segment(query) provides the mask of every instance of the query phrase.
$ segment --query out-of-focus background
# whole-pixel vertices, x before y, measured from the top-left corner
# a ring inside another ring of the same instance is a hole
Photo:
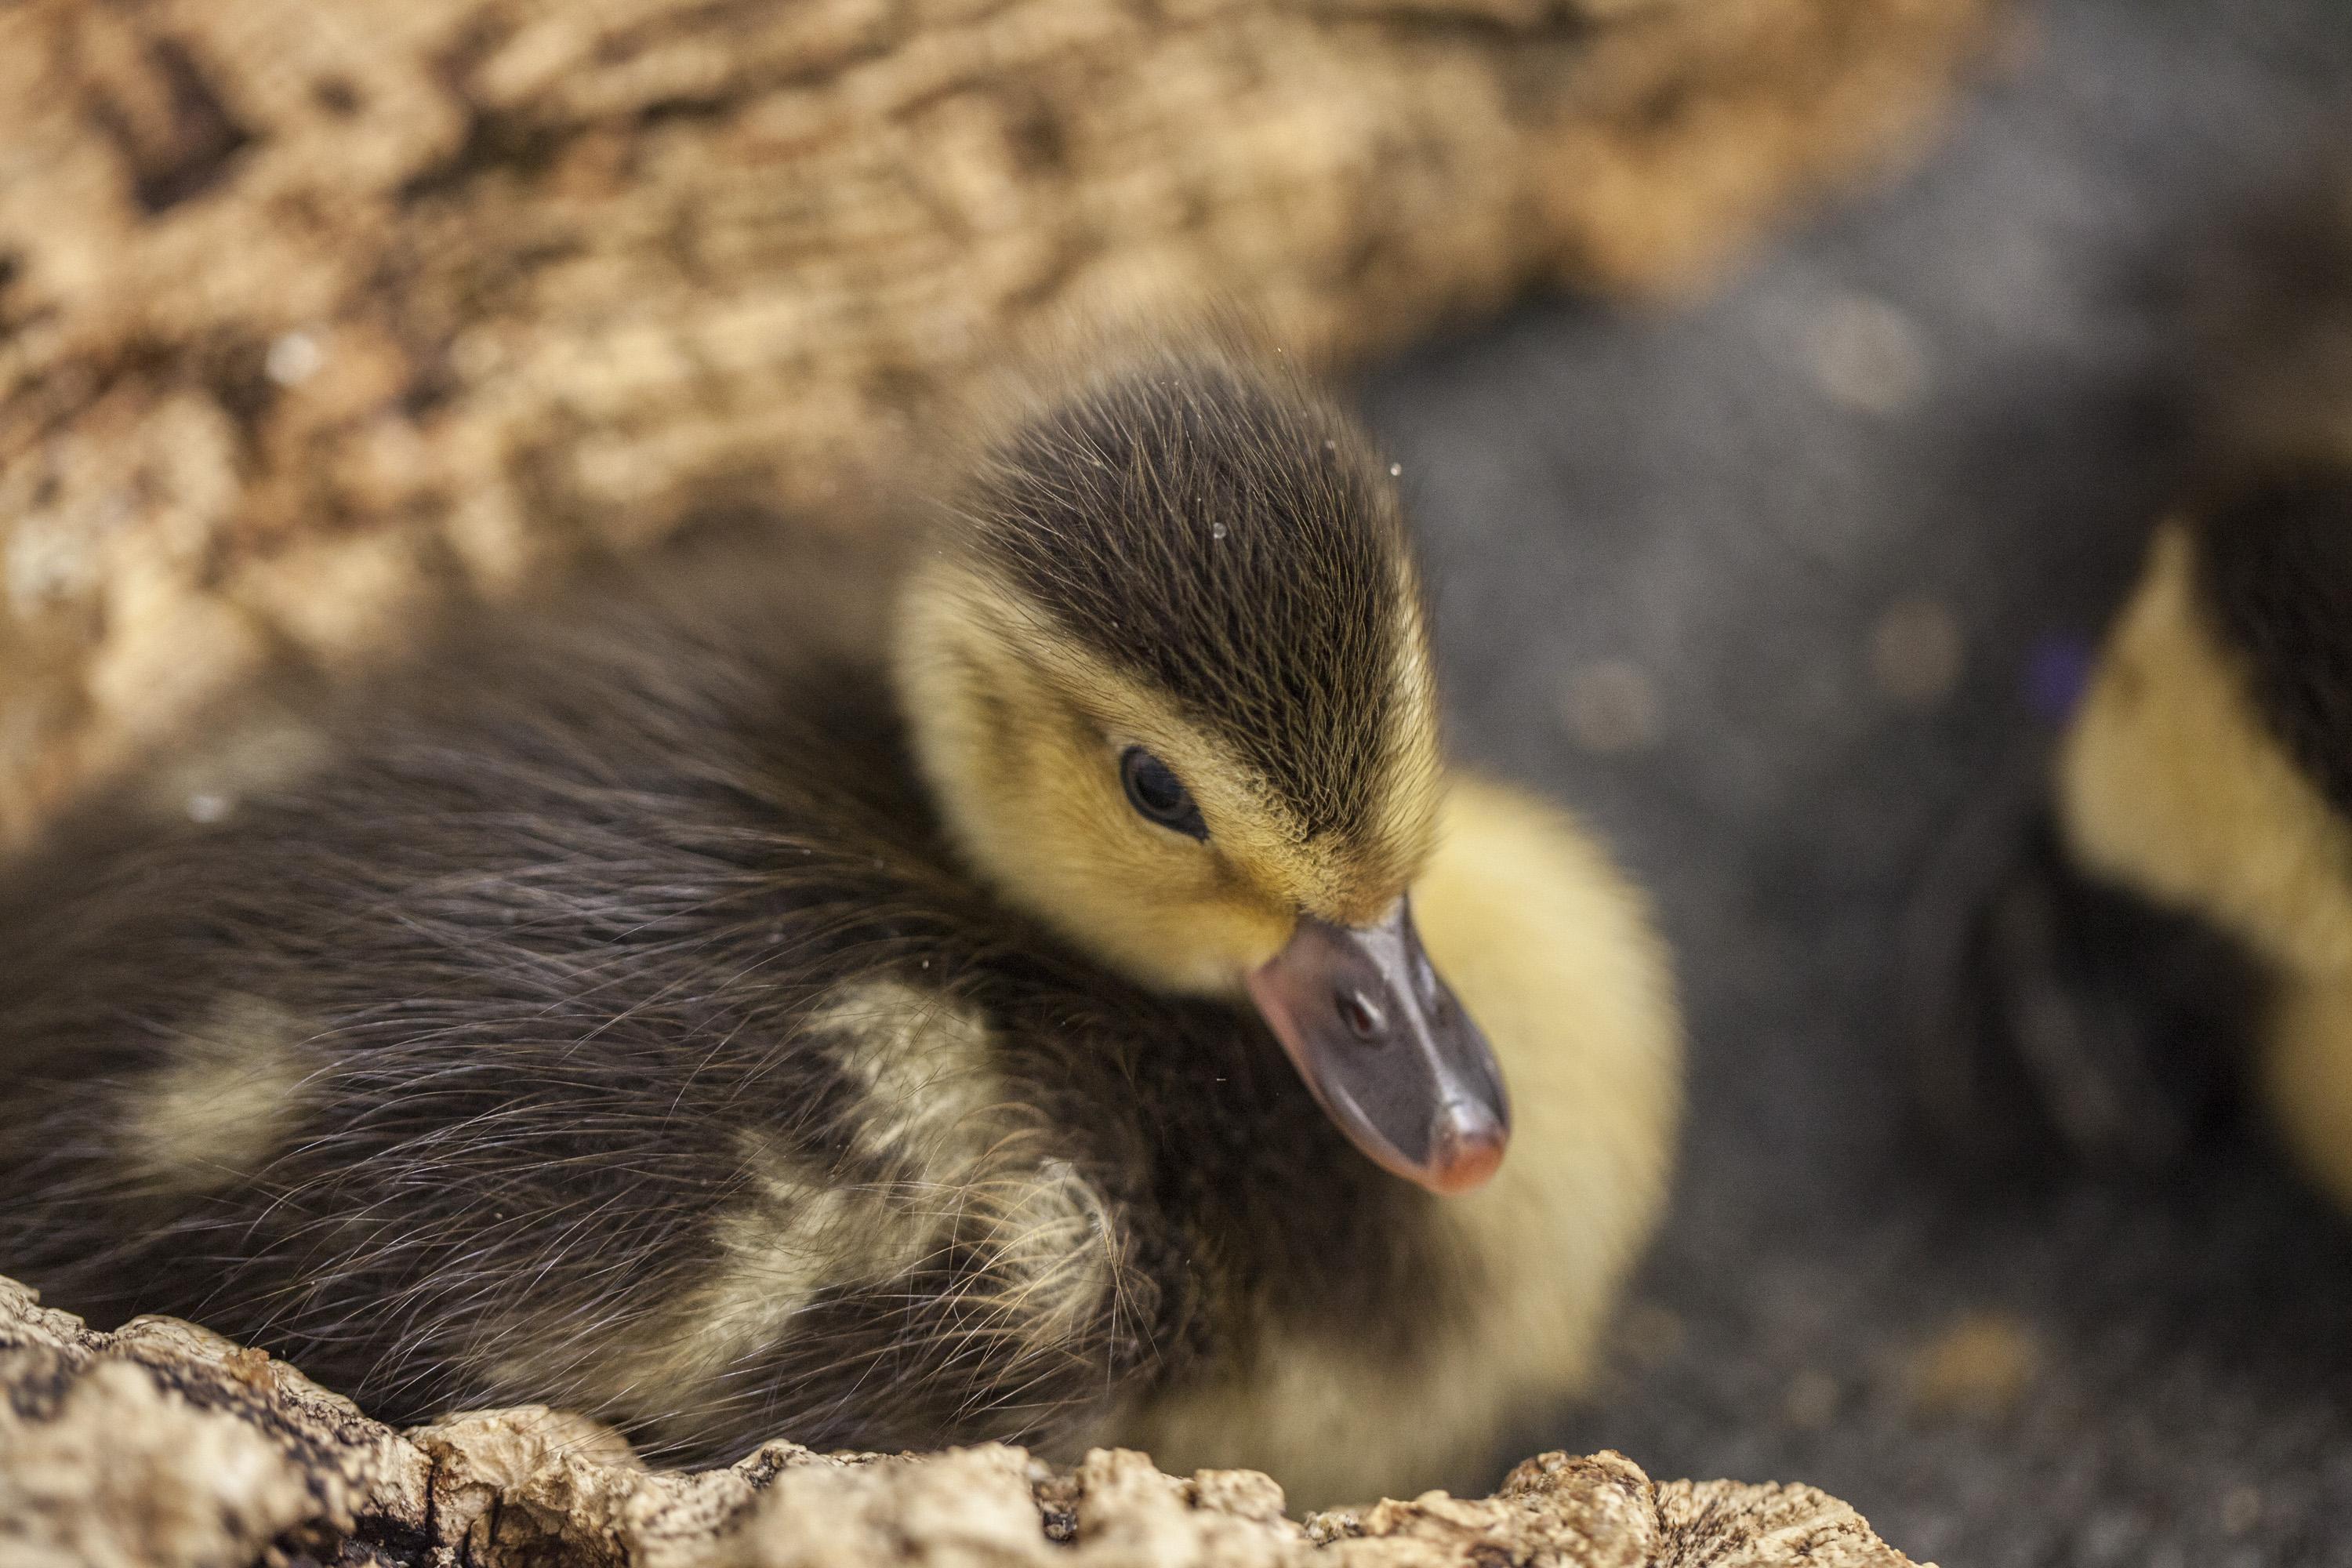
[[[2247,1132],[2161,1182],[1968,1182],[1923,1140],[1906,1099],[1905,935],[1959,821],[2015,792],[2181,472],[2178,264],[2340,131],[2352,86],[2352,9],[2332,0],[1332,0],[1326,4],[554,5],[448,0],[360,11],[244,0],[119,9],[59,2],[0,14],[0,828],[12,835],[267,668],[330,675],[384,651],[439,594],[511,595],[710,510],[781,508],[806,525],[856,527],[877,471],[1021,333],[1075,311],[1148,316],[1217,294],[1346,367],[1403,468],[1431,553],[1459,750],[1579,806],[1659,899],[1691,1012],[1693,1112],[1675,1209],[1589,1406],[1511,1447],[1620,1447],[1654,1474],[1805,1479],[1849,1500],[1912,1556],[1956,1564],[2352,1563],[2352,1237]]]
[[[1661,899],[1692,1016],[1692,1114],[1675,1210],[1621,1331],[1617,1370],[1596,1408],[1527,1441],[1622,1448],[1656,1473],[1802,1478],[1849,1500],[1907,1553],[1953,1565],[2352,1563],[2352,1231],[2285,1173],[2258,1130],[2228,1138],[2161,1183],[2065,1179],[1992,1191],[1958,1178],[1908,1110],[1905,936],[1966,817],[1997,805],[2044,743],[2071,665],[2116,602],[2183,468],[2182,264],[2341,133],[2352,90],[2352,9],[2328,0],[2050,0],[2024,10],[2033,39],[2017,68],[1974,95],[1918,173],[1765,247],[1717,299],[1663,317],[1551,303],[1405,358],[1368,383],[1374,420],[1402,455],[1436,561],[1445,660],[1463,750],[1576,801]]]

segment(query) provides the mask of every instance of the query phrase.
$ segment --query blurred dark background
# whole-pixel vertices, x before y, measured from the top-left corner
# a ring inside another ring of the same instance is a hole
[[[1694,1046],[1685,1163],[1666,1234],[1642,1276],[1597,1402],[1522,1445],[1622,1448],[1654,1474],[1805,1479],[1853,1502],[1892,1543],[1947,1565],[2352,1563],[2352,1230],[2298,1187],[2255,1130],[2227,1134],[2171,1177],[2130,1181],[2061,1175],[1988,1186],[1945,1161],[1908,1108],[1904,939],[1960,820],[2030,776],[2065,685],[2120,595],[2179,475],[2184,384],[2177,317],[2183,258],[2340,132],[2352,85],[2352,8],[2336,0],[2053,0],[2030,11],[2030,46],[1916,174],[1777,244],[1710,305],[1656,318],[1549,303],[1396,363],[1364,389],[1376,423],[1403,459],[1433,558],[1459,750],[1485,766],[1544,785],[1581,810],[1657,897],[1677,953]]]

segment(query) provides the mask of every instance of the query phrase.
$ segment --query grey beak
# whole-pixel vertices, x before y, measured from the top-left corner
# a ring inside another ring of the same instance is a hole
[[[1485,1037],[1431,965],[1412,921],[1409,900],[1401,899],[1390,914],[1373,925],[1353,929],[1303,916],[1286,948],[1247,977],[1252,997],[1325,1112],[1365,1154],[1385,1168],[1439,1194],[1463,1193],[1482,1184],[1498,1168],[1508,1139],[1509,1111],[1501,1075]]]

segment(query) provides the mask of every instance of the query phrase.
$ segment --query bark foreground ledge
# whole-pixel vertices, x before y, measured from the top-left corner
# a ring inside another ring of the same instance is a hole
[[[2004,0],[156,0],[133,5],[25,0],[0,7],[0,837],[17,832],[268,663],[329,668],[396,645],[410,615],[443,593],[503,595],[584,554],[645,544],[702,510],[779,507],[853,523],[866,476],[919,439],[929,414],[1046,323],[1071,317],[1157,322],[1221,300],[1250,311],[1278,341],[1347,363],[1547,282],[1655,295],[1706,272],[1791,205],[1905,158],[1986,45]]]
[[[1521,1463],[1491,1499],[1457,1500],[1443,1493],[1288,1519],[1279,1486],[1254,1471],[1210,1471],[1172,1479],[1136,1453],[1097,1450],[1066,1471],[1001,1445],[924,1456],[820,1455],[778,1441],[727,1469],[688,1474],[646,1469],[619,1437],[587,1419],[535,1407],[471,1414],[402,1432],[381,1425],[271,1357],[172,1319],[140,1318],[115,1333],[96,1332],[0,1278],[0,1565],[72,1563],[97,1568],[234,1568],[256,1563],[487,1568],[545,1564],[661,1568],[1654,1568],[1703,1563],[1711,1568],[1906,1568],[1850,1507],[1809,1487],[1653,1481],[1622,1455],[1544,1455]]]

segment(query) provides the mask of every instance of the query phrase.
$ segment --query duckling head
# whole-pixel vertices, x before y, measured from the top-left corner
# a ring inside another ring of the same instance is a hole
[[[1435,705],[1421,595],[1391,473],[1349,418],[1290,378],[1214,353],[1157,356],[1077,384],[1031,412],[981,454],[951,518],[908,581],[899,644],[898,685],[919,763],[948,831],[982,879],[1102,963],[1151,989],[1254,1002],[1328,1116],[1373,1161],[1439,1193],[1475,1187],[1499,1164],[1508,1131],[1507,1100],[1490,1048],[1422,950],[1408,892],[1432,846],[1441,776]]]

